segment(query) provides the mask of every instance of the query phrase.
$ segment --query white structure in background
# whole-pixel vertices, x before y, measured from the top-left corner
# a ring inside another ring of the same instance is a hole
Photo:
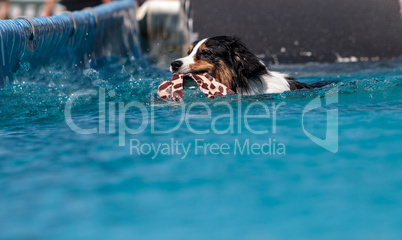
[[[400,2],[400,8],[401,22],[402,20],[402,0],[398,1]]]
[[[10,0],[10,6],[8,16],[11,19],[13,19],[20,16],[33,17],[38,17],[41,15],[43,8],[45,0]],[[61,13],[65,11],[65,7],[57,3],[54,9],[54,14],[56,15]]]
[[[170,64],[171,60],[186,54],[190,41],[190,35],[192,31],[192,22],[190,16],[190,0],[147,0],[137,11],[137,18],[140,28],[143,42],[143,46],[148,53],[151,60],[155,60],[159,66],[164,67]]]

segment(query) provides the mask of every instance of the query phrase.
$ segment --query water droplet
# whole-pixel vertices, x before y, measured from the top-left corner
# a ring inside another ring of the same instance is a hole
[[[127,72],[124,65],[123,64],[121,71],[119,71],[123,74],[127,73]]]
[[[50,80],[49,84],[48,82],[48,87],[54,87],[57,85],[52,81],[54,80]]]
[[[45,74],[46,72],[44,68],[43,67],[42,65],[40,69],[40,74]]]
[[[116,93],[114,90],[110,90],[108,94],[111,98],[115,97]]]

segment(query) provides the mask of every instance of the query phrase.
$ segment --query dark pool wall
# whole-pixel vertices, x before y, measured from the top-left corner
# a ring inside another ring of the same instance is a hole
[[[234,35],[239,37],[251,48],[253,52],[261,55],[266,61],[285,63],[298,63],[311,61],[328,62],[333,62],[342,57],[355,57],[360,60],[402,57],[402,22],[400,12],[399,0],[263,0],[192,0],[191,4],[194,21],[194,32],[198,33],[200,38],[218,35]]]

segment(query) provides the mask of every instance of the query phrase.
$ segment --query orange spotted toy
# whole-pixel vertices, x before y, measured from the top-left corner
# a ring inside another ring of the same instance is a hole
[[[172,78],[168,81],[166,81],[159,85],[157,93],[162,100],[166,101],[170,100],[175,101],[180,101],[183,97],[183,81],[184,77],[189,77],[193,79],[197,84],[197,85],[201,90],[207,98],[213,99],[217,96],[220,97],[229,94],[235,94],[235,92],[224,85],[211,76],[207,73],[197,74],[188,73],[186,74],[173,74]]]

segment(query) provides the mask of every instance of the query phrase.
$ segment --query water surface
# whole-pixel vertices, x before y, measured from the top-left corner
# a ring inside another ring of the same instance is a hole
[[[215,100],[206,99],[199,91],[186,91],[183,103],[166,103],[157,99],[156,89],[161,82],[170,78],[171,74],[165,69],[141,69],[118,59],[108,59],[105,63],[90,69],[66,71],[56,66],[43,68],[33,76],[27,63],[20,68],[16,82],[0,90],[0,239],[316,239],[399,239],[402,235],[402,126],[402,64],[401,60],[366,63],[318,64],[273,66],[273,69],[294,75],[301,81],[309,83],[324,80],[340,81],[322,89],[277,94],[242,97],[226,97]],[[330,144],[335,153],[313,142],[305,132],[322,139],[326,137],[328,111],[337,110],[338,140]],[[68,102],[72,103],[72,122],[81,129],[96,129],[94,134],[79,134],[68,125],[65,118],[65,107]],[[145,127],[133,134],[125,131],[124,139],[119,132],[123,120],[129,129],[137,129],[145,122]],[[318,96],[322,106],[303,114],[305,107]],[[170,152],[156,154],[149,148],[153,146],[170,146]],[[178,124],[182,116],[195,115],[185,124]],[[263,116],[267,118],[249,118],[246,125],[245,114]],[[252,144],[263,146],[263,150],[250,150]],[[213,144],[230,150],[211,150]],[[190,146],[187,156],[179,146]],[[326,99],[337,99],[336,103],[326,105]],[[143,150],[139,155],[131,142]],[[159,133],[173,128],[177,125],[177,129],[168,133]],[[254,131],[269,131],[263,134],[252,133],[250,128]],[[132,108],[126,110],[122,108],[131,102]],[[277,106],[275,121],[272,113]]]

